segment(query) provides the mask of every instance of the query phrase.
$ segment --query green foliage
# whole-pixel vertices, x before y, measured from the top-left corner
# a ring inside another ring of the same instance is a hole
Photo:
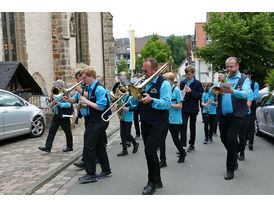
[[[140,50],[141,57],[138,57],[137,60],[137,67],[141,68],[140,67],[140,65],[142,65],[144,59],[147,58],[153,57],[154,58],[159,62],[157,63],[163,63],[168,61],[171,54],[171,51],[167,43],[164,43],[160,41],[158,36],[157,34],[153,34],[151,38],[147,40],[147,41],[143,49]]]
[[[270,90],[270,91],[274,90],[274,70],[272,69],[268,74],[268,75],[266,79],[266,83],[267,83]]]
[[[128,68],[129,70],[127,62],[125,59],[123,59],[119,62],[118,69],[118,74],[122,71],[128,72]]]
[[[172,53],[172,55],[171,55],[174,61],[173,68],[173,70],[177,71],[178,68],[184,59],[186,59],[187,55],[187,39],[191,37],[177,37],[173,35],[171,35],[166,41],[170,48]]]
[[[208,63],[212,63],[212,69],[216,72],[222,72],[225,68],[225,60],[230,56],[238,57],[240,64],[240,70],[249,69],[253,72],[252,78],[262,86],[264,82],[266,73],[273,68],[274,58],[274,12],[225,12],[223,13],[210,13],[211,16],[208,21],[203,27],[209,37],[210,41],[207,45],[202,48],[195,48],[197,56],[204,58]]]

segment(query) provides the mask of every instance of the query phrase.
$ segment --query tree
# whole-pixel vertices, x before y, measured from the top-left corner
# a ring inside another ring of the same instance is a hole
[[[206,60],[206,62],[211,63],[213,71],[218,72],[224,71],[225,65],[225,60],[230,56],[234,56],[238,58],[240,63],[240,70],[249,69],[253,72],[253,79],[261,85],[264,83],[267,72],[273,68],[274,60],[274,13],[260,12],[225,12],[223,13],[211,13],[207,23],[203,27],[204,31],[206,32],[210,40],[208,44],[201,48],[195,48],[197,56]]]
[[[272,68],[268,74],[267,79],[266,77],[266,82],[268,85],[270,91],[274,90],[274,71]]]
[[[137,62],[138,67],[140,66],[145,58],[149,58],[152,57],[156,59],[159,63],[163,63],[168,61],[171,54],[171,51],[167,43],[165,43],[161,42],[157,34],[153,34],[151,38],[147,40],[146,44],[145,45],[140,51],[141,57],[138,57]]]
[[[176,37],[175,35],[171,35],[166,41],[170,48],[172,53],[172,57],[174,61],[173,69],[176,70],[177,70],[180,65],[185,58],[186,60],[187,52],[187,48],[188,50],[187,43],[187,37]]]
[[[125,59],[121,59],[123,60],[119,61],[117,68],[118,66],[118,74],[122,71],[128,72],[128,65],[126,60]]]

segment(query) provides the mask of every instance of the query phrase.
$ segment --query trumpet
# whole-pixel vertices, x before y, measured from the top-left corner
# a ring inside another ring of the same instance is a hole
[[[212,92],[217,95],[222,93],[221,90],[220,84],[223,83],[227,83],[227,79],[225,79],[229,76],[230,72],[226,75],[225,74],[225,78],[214,87],[212,88]]]
[[[108,121],[116,115],[124,106],[128,104],[131,99],[134,98],[137,100],[141,100],[142,96],[142,91],[148,83],[149,84],[154,79],[158,76],[162,74],[168,67],[168,64],[170,63],[166,63],[161,67],[151,76],[147,79],[145,81],[145,77],[144,76],[139,79],[134,85],[128,85],[127,92],[126,92],[117,99],[101,116],[102,120],[107,122]],[[103,117],[115,104],[119,102],[128,94],[132,95],[131,96],[122,106],[121,105],[117,111],[116,111],[106,119]],[[140,83],[141,82],[143,83]]]

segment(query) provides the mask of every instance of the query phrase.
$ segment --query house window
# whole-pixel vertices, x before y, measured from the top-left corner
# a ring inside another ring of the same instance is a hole
[[[15,25],[14,12],[1,12],[2,29],[3,33],[3,41],[4,51],[5,61],[17,61],[16,44]]]
[[[76,30],[76,59],[77,57],[76,62],[79,63],[83,62],[83,58],[82,41],[82,37],[81,20],[81,13],[76,12],[75,14]]]

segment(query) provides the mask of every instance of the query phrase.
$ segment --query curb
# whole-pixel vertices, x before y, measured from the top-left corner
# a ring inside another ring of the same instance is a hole
[[[79,152],[61,165],[48,174],[42,177],[36,182],[29,187],[29,188],[22,192],[22,195],[30,195],[40,188],[41,187],[48,182],[65,169],[69,166],[79,158],[81,157],[82,153],[83,152]],[[120,128],[118,125],[117,127],[113,129],[109,132],[107,133],[107,137],[110,138],[114,133],[120,129]]]

